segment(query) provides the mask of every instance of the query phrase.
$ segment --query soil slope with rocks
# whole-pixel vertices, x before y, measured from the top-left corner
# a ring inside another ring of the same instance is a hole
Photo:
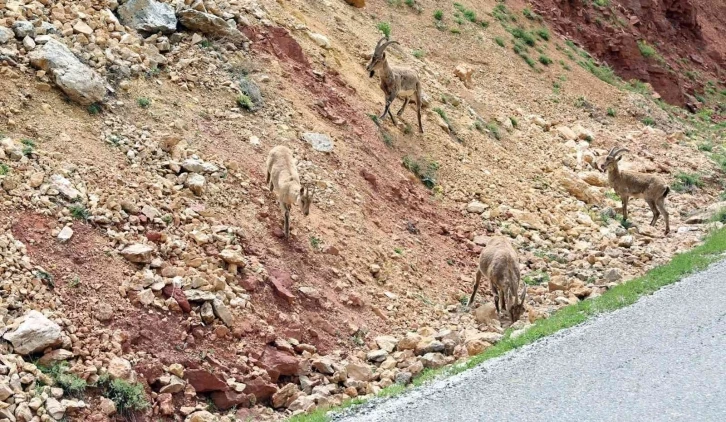
[[[595,296],[699,243],[707,232],[723,224],[711,221],[721,208],[723,135],[716,123],[722,110],[712,97],[698,117],[656,101],[648,87],[635,91],[602,80],[596,60],[538,20],[525,18],[523,2],[472,1],[446,5],[431,1],[414,2],[129,0],[57,1],[0,0],[0,419],[20,421],[87,420],[275,420],[354,397],[373,395],[393,383],[408,383],[417,373],[478,354],[500,339],[505,328],[522,329],[562,307]],[[472,310],[461,304],[471,292],[478,254],[494,234],[508,235],[520,254],[521,273],[528,286],[527,315],[515,323],[497,318],[486,287]],[[668,199],[672,232],[664,237],[662,222],[650,228],[650,211],[642,200],[631,201],[629,222],[618,221],[620,203],[596,164],[616,144],[630,149],[620,167],[656,174],[674,187]],[[387,48],[388,61],[417,69],[424,87],[423,134],[418,134],[413,106],[396,122],[374,118],[385,105],[377,76],[371,80],[365,68],[382,29],[401,44]],[[290,240],[284,239],[279,208],[265,181],[266,152],[281,143],[294,151],[303,183],[316,189],[309,217],[293,208]],[[587,57],[588,66],[580,66],[574,57]]]

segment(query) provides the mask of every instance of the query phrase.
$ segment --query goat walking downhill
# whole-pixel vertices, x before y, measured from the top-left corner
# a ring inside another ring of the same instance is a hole
[[[417,115],[420,134],[424,132],[421,119],[422,97],[422,89],[420,79],[416,70],[406,67],[394,67],[390,66],[387,60],[385,50],[390,44],[398,44],[398,41],[387,41],[387,37],[383,37],[377,44],[367,68],[371,78],[378,72],[380,76],[380,86],[385,94],[385,108],[383,114],[379,117],[382,121],[388,113],[395,125],[396,121],[390,111],[391,103],[397,98],[401,98],[404,102],[402,108],[397,112],[397,116],[401,116],[410,100],[415,100],[417,107]]]
[[[479,287],[482,276],[486,276],[490,282],[491,288],[494,295],[495,306],[498,313],[508,310],[512,323],[516,322],[525,310],[524,303],[526,295],[526,284],[519,294],[520,274],[517,254],[506,238],[499,236],[491,239],[480,255],[478,268],[476,273],[473,291],[467,306],[471,306]]]
[[[266,164],[266,181],[270,190],[276,194],[284,217],[284,233],[286,238],[289,238],[290,225],[289,220],[290,211],[293,205],[297,205],[301,206],[304,216],[308,215],[314,192],[308,187],[302,186],[296,167],[296,162],[290,149],[281,145],[275,147],[269,152]]]
[[[665,198],[670,193],[670,188],[661,178],[654,175],[619,170],[618,163],[622,158],[622,154],[629,151],[624,148],[613,147],[609,153],[600,169],[603,172],[607,172],[609,184],[620,197],[622,201],[622,207],[623,221],[627,220],[628,216],[627,206],[630,197],[637,198],[643,198],[647,203],[653,213],[653,217],[650,224],[651,226],[655,226],[658,219],[662,213],[665,221],[665,232],[666,236],[670,232],[669,219],[669,215],[665,206]]]

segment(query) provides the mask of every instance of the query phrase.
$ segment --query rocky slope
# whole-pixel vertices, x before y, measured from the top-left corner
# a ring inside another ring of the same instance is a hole
[[[674,105],[698,108],[711,95],[716,83],[723,83],[726,66],[726,45],[721,34],[726,30],[726,6],[717,2],[697,0],[622,1],[608,0],[597,1],[583,0],[566,1],[538,0],[532,2],[534,10],[541,14],[560,32],[578,41],[592,54],[613,67],[620,76],[627,80],[634,79],[649,82],[657,93],[666,101]]]
[[[460,305],[471,289],[477,255],[492,234],[509,234],[521,255],[522,272],[529,286],[528,317],[514,324],[518,328],[639,274],[700,241],[705,232],[721,224],[707,222],[719,206],[693,214],[718,200],[722,171],[715,163],[723,147],[709,124],[689,125],[686,112],[661,106],[645,95],[602,82],[570,56],[587,54],[523,13],[524,3],[483,1],[443,6],[435,2],[368,1],[363,9],[340,1],[127,1],[98,0],[81,2],[0,0],[0,237],[1,315],[0,416],[11,420],[103,420],[124,418],[205,420],[272,419],[374,393],[395,382],[406,383],[416,374],[480,352],[499,339],[510,322],[497,320],[485,291],[478,307],[470,312]],[[614,218],[619,205],[592,164],[616,143],[631,149],[623,166],[659,174],[679,189],[668,200],[673,234],[646,225],[651,215],[642,201],[631,204],[632,227]],[[417,68],[427,93],[423,136],[414,132],[415,114],[409,109],[397,125],[368,117],[383,111],[383,95],[364,67],[386,21],[400,45],[388,49],[389,60]],[[318,188],[310,217],[292,211],[292,240],[282,240],[279,209],[264,182],[263,164],[269,148],[284,143],[296,152],[303,181]]]

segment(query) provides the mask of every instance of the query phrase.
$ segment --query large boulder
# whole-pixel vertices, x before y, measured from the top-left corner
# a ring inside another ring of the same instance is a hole
[[[194,388],[197,393],[217,391],[226,391],[230,389],[222,377],[202,369],[189,369],[185,371],[185,378]]]
[[[103,100],[106,94],[105,81],[91,68],[82,63],[65,45],[53,39],[49,39],[43,46],[34,50],[28,55],[32,66],[45,71],[51,76],[55,84],[72,100],[82,105],[89,105]]]
[[[24,317],[17,329],[6,333],[3,337],[13,345],[14,352],[21,355],[26,355],[39,352],[47,348],[59,346],[62,342],[62,332],[60,326],[47,318],[41,313],[32,309]]]
[[[223,39],[239,44],[249,42],[249,39],[235,27],[231,26],[223,19],[212,14],[199,11],[192,9],[185,9],[178,12],[177,16],[181,24],[193,31],[197,31],[205,34],[211,37]]]
[[[161,32],[165,34],[170,34],[176,32],[177,20],[174,9],[170,4],[159,2],[155,0],[130,0],[118,7],[118,14],[122,23],[127,26],[134,28],[137,31],[145,33],[156,33]]]
[[[296,357],[272,347],[269,346],[265,348],[263,355],[260,360],[261,365],[266,368],[268,373],[274,382],[280,375],[288,376],[297,375],[300,370],[300,362]]]

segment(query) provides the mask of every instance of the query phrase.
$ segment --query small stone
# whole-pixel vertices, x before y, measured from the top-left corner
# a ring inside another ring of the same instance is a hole
[[[395,348],[398,341],[395,337],[389,336],[377,336],[374,340],[379,347],[389,353],[392,353]]]
[[[428,353],[420,358],[425,368],[435,369],[440,368],[446,365],[447,361],[445,356],[441,353]]]
[[[93,29],[87,24],[80,20],[73,26],[74,31],[85,35],[90,35],[93,33]]]
[[[474,200],[467,205],[467,212],[476,214],[480,214],[484,212],[488,207],[488,206],[478,201]]]
[[[60,232],[57,237],[57,238],[60,242],[64,243],[70,240],[72,237],[74,233],[71,227],[69,226],[65,226]]]
[[[366,357],[368,361],[375,362],[380,362],[384,361],[387,357],[389,353],[384,350],[378,349],[380,350],[374,350],[367,353]]]
[[[36,42],[30,36],[26,36],[23,40],[23,46],[26,50],[27,51],[33,50],[36,46]]]
[[[614,283],[619,281],[622,279],[622,275],[620,269],[616,268],[611,268],[607,270],[606,270],[604,274],[605,281],[609,282],[610,283]]]
[[[185,182],[186,187],[190,189],[196,196],[201,196],[204,190],[206,179],[200,174],[194,173],[190,173]]]
[[[118,357],[114,357],[109,363],[108,369],[108,373],[111,379],[131,380],[134,373],[131,364],[128,360]]]
[[[403,385],[407,385],[411,382],[412,378],[412,373],[403,371],[396,374],[395,378],[395,382],[398,384]]]
[[[99,401],[99,409],[103,414],[107,416],[111,416],[115,414],[117,410],[115,402],[105,397],[101,397]]]
[[[308,36],[320,47],[326,49],[330,49],[331,47],[329,39],[325,36],[321,34],[310,32],[308,32]]]
[[[33,188],[37,188],[41,186],[44,182],[45,174],[41,172],[37,172],[39,173],[33,173],[30,177],[29,181],[29,185]]]
[[[328,135],[317,133],[307,132],[302,135],[303,140],[307,142],[312,145],[313,149],[320,152],[333,152],[333,143],[331,139]]]
[[[128,246],[121,251],[120,254],[129,261],[135,263],[150,263],[152,258],[152,253],[154,252],[154,248],[152,246],[144,244],[134,244],[129,246]]]

